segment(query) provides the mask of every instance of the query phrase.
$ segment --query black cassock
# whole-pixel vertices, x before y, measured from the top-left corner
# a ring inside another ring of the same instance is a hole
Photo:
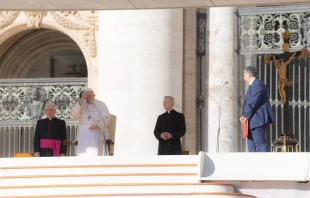
[[[34,152],[40,152],[40,157],[45,157],[54,156],[53,153],[53,149],[49,148],[40,148],[40,139],[46,139],[61,140],[61,147],[59,155],[63,153],[64,154],[66,154],[67,147],[63,145],[64,140],[68,139],[67,138],[66,131],[66,125],[65,121],[57,118],[52,118],[50,121],[47,117],[46,119],[42,119],[37,121],[35,132],[34,141]]]
[[[181,142],[180,138],[184,135],[186,131],[186,127],[184,115],[174,110],[171,110],[170,113],[166,112],[158,117],[154,132],[155,137],[159,140],[158,155],[181,155],[182,153],[182,149]],[[159,136],[166,131],[172,134],[173,138],[166,140],[163,139]]]

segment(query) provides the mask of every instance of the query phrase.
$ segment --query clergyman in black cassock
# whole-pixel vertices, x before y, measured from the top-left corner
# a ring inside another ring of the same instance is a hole
[[[185,135],[186,129],[185,119],[183,114],[178,112],[173,109],[174,103],[174,99],[170,96],[166,96],[163,103],[164,107],[166,110],[166,112],[162,114],[158,117],[154,131],[154,133],[155,137],[159,140],[158,155],[181,155],[182,153],[181,137]]]
[[[45,157],[60,156],[64,156],[66,153],[67,147],[62,143],[67,139],[66,130],[66,125],[65,121],[54,117],[56,112],[56,110],[55,105],[50,103],[51,104],[47,104],[45,108],[45,112],[47,116],[47,118],[43,119],[37,121],[36,128],[35,127],[34,145],[33,143],[34,149],[35,157]],[[51,148],[42,148],[42,140],[58,141],[60,144],[58,153],[54,153],[55,149]],[[55,112],[46,112],[49,111],[53,111],[54,108]]]

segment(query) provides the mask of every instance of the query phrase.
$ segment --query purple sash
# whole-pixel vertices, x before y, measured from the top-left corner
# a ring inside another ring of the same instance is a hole
[[[43,139],[40,139],[40,148],[49,148],[53,149],[53,152],[54,156],[60,156],[59,154],[60,152],[61,140],[44,139]]]

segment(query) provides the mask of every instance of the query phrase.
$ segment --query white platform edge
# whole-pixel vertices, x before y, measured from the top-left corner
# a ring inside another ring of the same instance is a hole
[[[204,171],[202,177],[200,178],[201,182],[205,180],[210,181],[215,180],[238,181],[306,181],[310,180],[309,174],[310,166],[309,153],[205,153],[204,158]]]
[[[120,164],[128,165],[133,164],[168,164],[197,164],[197,167],[193,167],[197,172],[197,181],[211,181],[215,180],[228,181],[310,181],[310,177],[309,173],[310,167],[310,153],[209,153],[201,152],[197,155],[185,156],[148,156],[104,157],[90,158],[68,157],[55,160],[55,158],[34,158],[30,159],[24,158],[6,158],[0,159],[0,168],[24,166],[65,165],[75,164],[76,165],[96,165],[103,164],[107,165]],[[3,169],[0,173],[3,176]]]

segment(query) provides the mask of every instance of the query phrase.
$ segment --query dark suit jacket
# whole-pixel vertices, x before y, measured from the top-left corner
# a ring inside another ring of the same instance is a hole
[[[266,86],[261,80],[255,79],[249,87],[247,92],[243,106],[243,116],[247,118],[249,121],[249,128],[251,129],[265,125],[267,125],[273,122],[274,122],[274,115],[269,101],[269,97],[268,90]]]
[[[66,154],[67,147],[63,145],[63,141],[67,139],[66,130],[66,125],[65,121],[57,118],[53,118],[50,122],[48,118],[44,119],[38,120],[36,125],[34,139],[34,152],[40,152],[40,156],[42,157],[47,156],[53,156],[53,149],[45,148],[40,148],[40,139],[48,139],[61,140],[61,149],[59,154]],[[48,135],[49,128],[50,126],[50,132]]]
[[[174,110],[172,110],[169,115],[168,112],[166,112],[158,117],[154,131],[154,133],[155,137],[159,140],[158,155],[181,155],[182,153],[182,148],[180,138],[185,134],[186,130],[185,119],[183,114],[178,112]],[[173,138],[167,140],[163,140],[160,136],[162,133],[166,132],[166,131],[172,134]]]

